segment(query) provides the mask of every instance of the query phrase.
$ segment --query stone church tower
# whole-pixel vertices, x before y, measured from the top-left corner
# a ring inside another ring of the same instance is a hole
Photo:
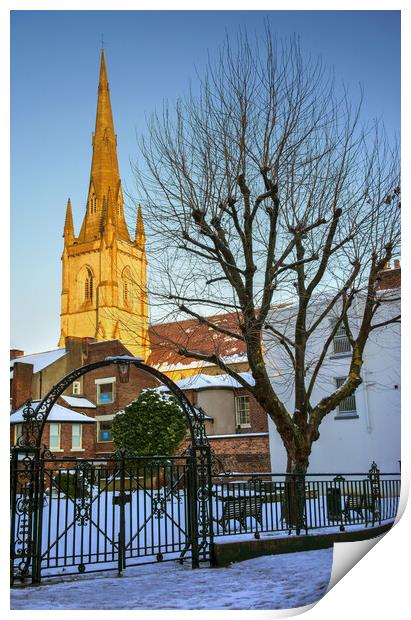
[[[146,263],[144,226],[141,209],[138,209],[135,236],[132,240],[124,217],[122,190],[117,157],[117,141],[114,128],[104,54],[102,49],[95,130],[92,138],[93,152],[88,196],[86,210],[79,235],[75,237],[70,199],[68,201],[64,229],[64,246],[62,262],[61,331],[59,346],[64,346],[65,336],[93,337],[100,341],[118,339],[136,356],[146,359],[149,353],[148,328],[148,305],[146,285]]]

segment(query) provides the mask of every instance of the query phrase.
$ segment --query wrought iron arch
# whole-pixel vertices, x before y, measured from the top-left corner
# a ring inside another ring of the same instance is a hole
[[[12,494],[14,501],[12,508],[12,532],[17,518],[23,525],[24,535],[13,547],[15,554],[19,559],[17,569],[12,569],[12,583],[17,578],[25,579],[31,573],[32,583],[40,582],[41,564],[37,550],[40,533],[42,504],[39,500],[41,474],[45,459],[54,459],[53,454],[44,446],[42,450],[42,435],[52,407],[63,393],[75,380],[91,371],[113,365],[126,365],[128,369],[132,366],[156,378],[174,395],[187,419],[190,434],[191,444],[186,452],[189,465],[189,544],[184,551],[182,558],[191,544],[193,568],[199,567],[200,558],[206,559],[210,557],[213,540],[211,490],[211,452],[205,429],[205,415],[202,409],[193,406],[179,387],[168,377],[158,370],[147,365],[142,359],[129,356],[115,356],[77,368],[69,373],[51,388],[35,408],[29,400],[23,410],[23,432],[11,454],[12,458]],[[17,503],[17,480],[24,480],[25,488],[25,504]],[[113,454],[114,459],[124,460],[124,455],[121,451]]]
[[[29,401],[23,411],[23,432],[18,442],[18,448],[32,448],[39,449],[45,425],[51,410],[58,399],[63,393],[75,380],[91,371],[111,365],[123,365],[132,366],[154,377],[169,389],[177,400],[183,411],[188,423],[192,448],[208,445],[205,429],[205,415],[202,409],[193,406],[180,388],[168,377],[158,370],[144,363],[142,359],[128,356],[113,356],[78,368],[70,372],[54,385],[34,409]]]

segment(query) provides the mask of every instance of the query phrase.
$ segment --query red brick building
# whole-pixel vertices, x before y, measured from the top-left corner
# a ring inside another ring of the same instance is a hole
[[[213,375],[201,373],[176,382],[191,402],[206,413],[206,430],[212,449],[227,470],[241,472],[270,471],[269,440],[267,414],[253,397],[251,393],[230,376],[225,374]],[[245,372],[240,375],[253,387],[254,381],[250,372]]]
[[[89,372],[73,383],[58,400],[51,413],[43,435],[43,443],[60,457],[94,458],[109,455],[113,449],[111,426],[114,415],[135,399],[143,389],[160,387],[157,381],[151,376],[134,367],[130,367],[130,374],[128,383],[121,383],[117,374],[117,366],[112,365]],[[200,373],[177,382],[192,403],[203,408],[207,415],[206,429],[214,452],[221,457],[226,467],[233,471],[269,471],[269,457],[267,416],[252,396],[239,384],[227,375]],[[27,400],[33,398],[33,406],[65,375],[77,367],[103,360],[108,356],[129,355],[128,351],[120,341],[96,342],[89,338],[67,338],[65,347],[50,351],[26,356],[21,352],[11,351],[11,400],[13,413],[11,417],[11,442],[13,446],[21,430],[22,411]],[[244,373],[244,377],[252,385],[253,380],[250,373]],[[217,368],[207,367],[208,372],[215,373]]]
[[[85,374],[72,384],[62,395],[52,409],[42,437],[42,442],[60,457],[66,456],[82,458],[103,457],[112,452],[111,426],[114,415],[135,399],[144,388],[158,387],[159,383],[153,377],[134,367],[130,367],[129,381],[125,383],[119,382],[117,365],[109,365]],[[75,368],[103,360],[109,356],[131,355],[119,340],[96,342],[89,338],[66,338],[65,347],[51,351],[25,356],[22,351],[16,358],[16,351],[11,351],[11,410],[11,443],[14,444],[20,431],[19,426],[22,421],[22,411],[27,400],[32,399],[34,407],[60,379]]]

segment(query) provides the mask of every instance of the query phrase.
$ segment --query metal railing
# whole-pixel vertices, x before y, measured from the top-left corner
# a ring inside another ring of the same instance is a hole
[[[378,525],[394,520],[398,509],[400,494],[400,474],[380,473],[374,463],[369,472],[356,474],[308,474],[304,476],[271,473],[245,474],[238,473],[213,476],[212,495],[214,500],[213,519],[214,537],[253,533],[257,539],[262,532],[291,534],[324,529],[328,531],[333,528],[340,531]]]
[[[11,466],[11,584],[21,583],[29,579],[38,584],[42,577],[75,574],[116,569],[120,574],[127,567],[142,563],[190,559],[193,569],[202,561],[210,561],[214,537],[244,534],[278,533],[287,536],[293,533],[374,526],[394,519],[398,509],[400,493],[400,474],[381,474],[374,463],[366,474],[311,474],[303,476],[266,473],[213,474],[208,452],[171,457],[159,456],[135,457],[122,452],[105,459],[38,458],[35,451],[31,454],[13,450]]]

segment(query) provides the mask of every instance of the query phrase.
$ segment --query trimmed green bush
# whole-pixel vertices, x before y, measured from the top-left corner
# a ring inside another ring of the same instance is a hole
[[[113,442],[117,449],[124,448],[137,456],[154,455],[170,455],[174,454],[186,434],[188,426],[185,416],[177,402],[174,398],[162,394],[152,389],[148,389],[140,394],[138,398],[125,408],[124,412],[117,414],[112,423]]]

